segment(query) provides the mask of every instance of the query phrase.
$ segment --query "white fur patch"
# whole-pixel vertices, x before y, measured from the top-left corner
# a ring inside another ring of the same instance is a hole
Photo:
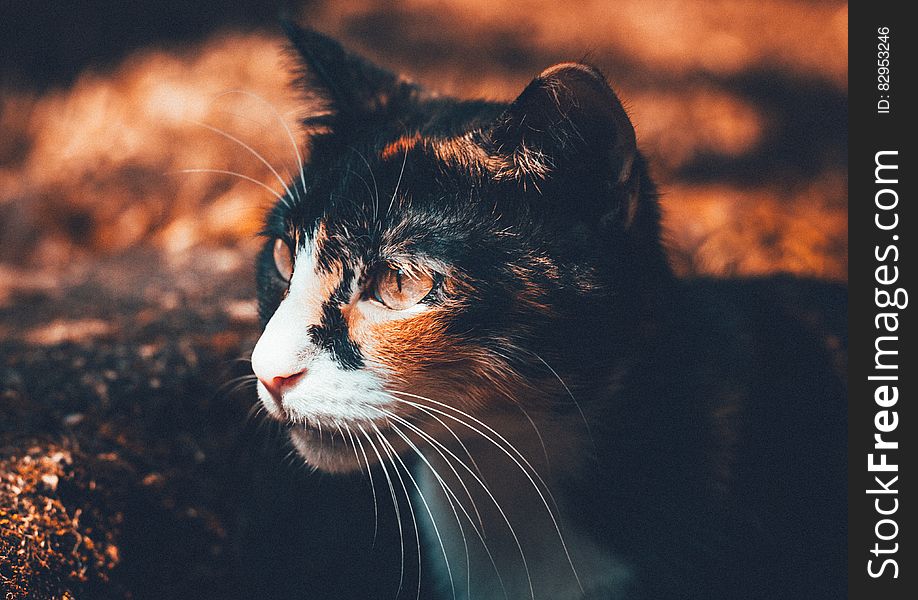
[[[305,375],[283,394],[283,405],[293,421],[306,421],[324,426],[335,427],[346,422],[374,420],[380,418],[380,412],[373,407],[389,403],[388,396],[382,389],[383,382],[369,370],[345,370],[325,351],[316,354],[309,360]]]
[[[320,323],[323,303],[328,300],[328,285],[322,285],[326,274],[317,272],[316,247],[310,238],[306,246],[297,253],[288,293],[268,323],[253,352],[252,367],[259,380],[257,387],[259,398],[271,416],[291,422],[294,445],[301,454],[312,462],[334,461],[334,452],[317,447],[323,443],[307,432],[307,428],[320,427],[331,432],[343,425],[380,419],[382,413],[375,408],[389,403],[381,378],[370,369],[344,370],[330,353],[316,346],[309,337],[309,327]],[[302,373],[299,377],[284,387],[281,397],[275,400],[262,381],[270,382],[279,377],[290,377]]]

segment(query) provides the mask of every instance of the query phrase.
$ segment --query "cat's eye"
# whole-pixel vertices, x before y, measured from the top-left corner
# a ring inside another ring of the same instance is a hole
[[[290,246],[284,240],[277,238],[274,243],[273,252],[273,256],[276,268],[278,273],[285,281],[289,282],[293,272],[293,256]]]
[[[422,273],[409,273],[400,268],[387,266],[376,279],[373,297],[378,301],[393,310],[403,310],[413,307],[424,299],[432,291],[434,284],[434,279],[429,275]]]

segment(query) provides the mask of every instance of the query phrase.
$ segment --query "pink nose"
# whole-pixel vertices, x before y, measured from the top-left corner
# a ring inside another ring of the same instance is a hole
[[[288,375],[281,375],[268,378],[259,377],[259,381],[264,385],[276,402],[280,404],[284,391],[296,383],[306,373],[305,369],[296,373]]]

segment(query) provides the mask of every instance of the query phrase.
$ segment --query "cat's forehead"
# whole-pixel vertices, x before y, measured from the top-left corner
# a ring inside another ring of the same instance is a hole
[[[372,145],[349,147],[333,161],[326,161],[307,172],[307,186],[291,186],[292,190],[306,188],[309,194],[296,194],[280,206],[280,217],[287,235],[299,244],[318,242],[323,251],[337,258],[348,256],[370,259],[372,253],[387,255],[420,253],[434,255],[445,253],[488,222],[480,217],[483,208],[481,167],[473,163],[478,159],[472,141],[460,138],[429,138],[413,133],[393,137]]]

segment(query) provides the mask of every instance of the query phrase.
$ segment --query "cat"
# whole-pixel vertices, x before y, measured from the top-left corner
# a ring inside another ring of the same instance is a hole
[[[840,598],[845,595],[845,388],[840,320],[820,319],[826,308],[845,314],[845,288],[784,277],[746,281],[680,280],[672,272],[662,242],[656,189],[623,105],[600,71],[584,63],[561,63],[542,72],[510,103],[445,98],[358,57],[321,33],[287,25],[288,36],[302,66],[302,84],[325,99],[327,108],[308,117],[308,159],[267,217],[257,268],[259,313],[264,329],[251,357],[260,401],[269,417],[281,423],[298,455],[313,469],[336,474],[365,472],[377,493],[411,505],[399,518],[401,578],[391,596],[422,594],[405,575],[405,546],[417,543],[424,558],[425,598],[602,599]]]

